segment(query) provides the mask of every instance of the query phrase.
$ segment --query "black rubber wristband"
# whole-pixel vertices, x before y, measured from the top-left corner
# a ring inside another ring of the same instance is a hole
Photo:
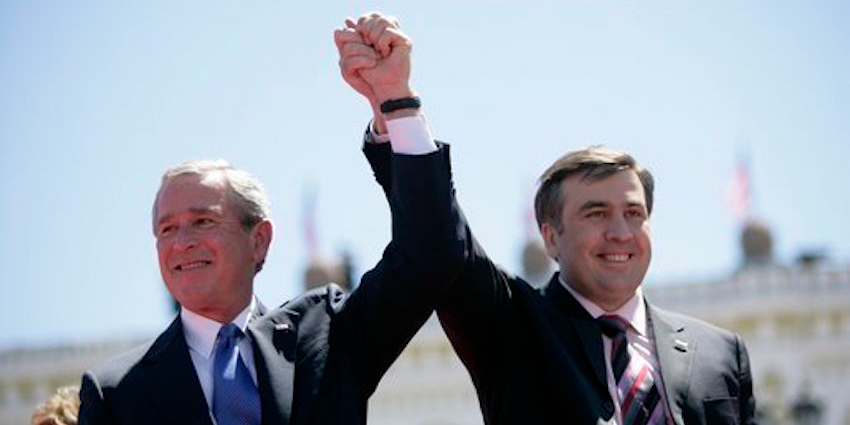
[[[401,109],[412,108],[417,108],[421,107],[421,102],[420,97],[414,96],[412,97],[408,97],[397,99],[393,99],[385,101],[380,104],[380,111],[385,114],[393,112]]]

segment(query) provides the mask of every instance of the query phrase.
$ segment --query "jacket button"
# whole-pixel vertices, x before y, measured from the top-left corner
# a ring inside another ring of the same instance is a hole
[[[613,415],[614,411],[614,407],[613,403],[609,400],[605,400],[602,404],[602,411],[606,419]]]

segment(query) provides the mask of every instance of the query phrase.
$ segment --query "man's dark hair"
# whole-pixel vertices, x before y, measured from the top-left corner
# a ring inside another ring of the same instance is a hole
[[[593,146],[568,153],[557,160],[542,174],[537,192],[535,196],[535,215],[539,227],[546,223],[552,224],[560,229],[562,208],[564,203],[564,194],[561,188],[561,182],[567,178],[576,175],[580,175],[581,179],[600,180],[624,170],[631,170],[636,173],[643,187],[648,214],[652,213],[653,203],[654,179],[649,171],[635,161],[633,157],[623,152],[614,150],[603,146]]]

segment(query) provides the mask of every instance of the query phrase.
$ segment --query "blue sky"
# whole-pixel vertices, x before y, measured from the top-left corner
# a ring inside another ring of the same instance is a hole
[[[524,219],[538,174],[558,156],[582,145],[602,143],[628,150],[653,171],[658,184],[653,222],[654,257],[647,282],[654,284],[727,276],[739,263],[738,223],[730,210],[726,194],[739,155],[749,156],[753,188],[753,211],[774,229],[777,259],[790,262],[801,250],[823,249],[838,263],[849,260],[850,152],[850,5],[841,1],[664,2],[648,1],[453,2],[209,1],[8,1],[0,4],[0,183],[5,205],[0,210],[0,267],[4,272],[0,317],[0,347],[82,341],[119,335],[152,335],[168,324],[170,314],[150,230],[150,205],[163,169],[187,159],[225,158],[263,179],[273,202],[275,237],[266,268],[257,278],[256,291],[271,306],[299,293],[302,272],[308,258],[301,229],[302,203],[311,187],[317,191],[317,225],[321,252],[330,258],[349,248],[361,272],[376,261],[389,237],[389,214],[359,149],[361,132],[370,116],[368,106],[340,80],[331,32],[347,17],[378,9],[398,16],[414,43],[413,85],[421,94],[433,135],[451,143],[457,194],[480,240],[494,259],[515,272],[525,231]]]

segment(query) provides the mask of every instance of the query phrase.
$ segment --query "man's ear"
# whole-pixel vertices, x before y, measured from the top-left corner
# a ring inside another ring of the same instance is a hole
[[[559,232],[557,227],[551,223],[545,222],[540,227],[541,235],[548,255],[556,261],[558,261],[557,255],[558,251],[558,240]]]
[[[270,220],[266,219],[259,223],[252,229],[253,257],[254,262],[257,263],[263,262],[267,254],[273,234],[273,226]]]

